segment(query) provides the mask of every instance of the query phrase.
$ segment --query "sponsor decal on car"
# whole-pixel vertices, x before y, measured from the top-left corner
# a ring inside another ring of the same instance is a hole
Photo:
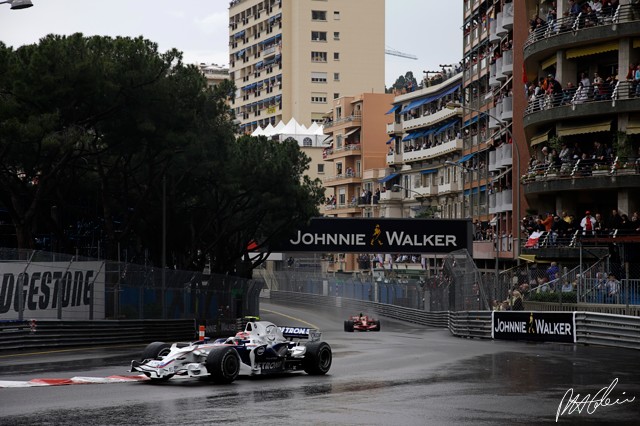
[[[289,327],[279,327],[283,334],[307,335],[309,334],[309,328]]]
[[[258,362],[257,365],[261,370],[266,370],[264,371],[271,370],[277,370],[282,368],[282,361],[279,361],[275,362]]]

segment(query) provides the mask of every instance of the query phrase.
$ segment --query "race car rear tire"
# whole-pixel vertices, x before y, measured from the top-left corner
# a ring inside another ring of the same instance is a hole
[[[235,348],[228,346],[219,346],[212,348],[207,357],[205,365],[209,373],[211,378],[215,383],[226,384],[232,383],[238,376],[240,369],[240,358]]]
[[[306,373],[310,375],[325,375],[329,370],[332,363],[332,351],[330,345],[325,342],[311,342],[306,344],[306,352],[303,361],[303,368]]]
[[[375,326],[372,330],[373,331],[380,331],[381,325],[380,327],[380,322],[381,321],[377,320],[374,322]]]
[[[347,321],[344,321],[344,331],[347,332],[353,332],[354,330],[354,325],[353,321],[349,320],[345,320]]]

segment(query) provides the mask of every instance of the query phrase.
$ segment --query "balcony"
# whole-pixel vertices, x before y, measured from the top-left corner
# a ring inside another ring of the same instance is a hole
[[[462,110],[461,108],[452,109],[444,108],[443,109],[433,114],[429,114],[410,119],[404,121],[402,130],[405,131],[412,130],[417,128],[430,126],[435,124],[441,121],[448,119],[457,115],[457,114],[461,114]]]
[[[401,202],[403,198],[403,194],[399,191],[394,191],[388,190],[384,192],[381,192],[380,197],[380,202],[384,203],[385,202]]]
[[[497,78],[497,67],[496,63],[494,63],[490,65],[490,77],[489,82],[490,86],[495,87],[497,87],[501,85],[500,81]]]
[[[323,179],[324,186],[330,187],[355,183],[361,183],[362,179],[360,173],[352,173],[351,175],[343,174],[327,177]]]
[[[606,116],[628,113],[634,113],[640,110],[640,97],[633,97],[632,82],[620,81],[612,93],[606,93],[598,97],[590,95],[583,99],[576,95],[571,98],[564,98],[547,96],[531,101],[525,109],[523,123],[525,127],[534,126],[539,127],[544,124],[555,124],[559,118],[570,120],[574,118],[591,119],[595,121],[600,121]]]
[[[513,50],[508,50],[503,52],[502,60],[503,58],[501,72],[503,75],[510,76],[513,74]]]
[[[355,125],[359,125],[362,121],[362,116],[359,114],[353,115],[341,118],[337,120],[328,122],[324,124],[324,130],[327,134],[329,129],[333,128],[339,125],[347,125],[347,126],[351,124]]]
[[[390,124],[387,124],[387,134],[389,135],[402,133],[402,123],[398,123],[394,122]]]
[[[508,29],[504,28],[503,23],[503,19],[504,13],[500,11],[497,15],[496,20],[496,30],[497,34],[501,37],[507,34],[509,31]],[[513,19],[512,22],[513,24]]]
[[[329,215],[346,214],[360,214],[363,208],[354,203],[348,203],[341,204],[339,203],[335,205],[325,205],[324,210],[325,214]]]
[[[499,57],[501,58],[497,58],[495,63],[496,67],[496,78],[497,80],[502,81],[506,80],[507,76],[503,74],[502,75],[503,57]]]
[[[514,10],[513,3],[505,3],[503,12],[502,21],[502,26],[504,31],[509,32],[513,29],[514,19]]]
[[[354,155],[361,156],[361,144],[348,144],[338,148],[330,149],[326,150],[326,155],[324,156],[324,160],[328,161],[339,158],[342,158]]]
[[[502,110],[500,116],[501,120],[506,121],[511,121],[513,118],[513,97],[504,97],[502,100]]]
[[[495,21],[494,21],[490,23],[489,40],[492,43],[499,42],[501,38],[500,37],[497,33],[497,25]]]
[[[461,191],[461,187],[458,182],[450,182],[450,183],[438,185],[438,195],[442,195],[449,194],[449,193]]]
[[[456,139],[443,143],[439,146],[407,152],[402,154],[401,161],[404,163],[427,160],[457,151],[461,151],[463,148],[463,143],[462,139]]]
[[[392,152],[386,156],[386,159],[387,165],[392,165],[401,164],[402,162],[402,154],[398,154],[394,152]]]
[[[613,34],[616,38],[632,37],[638,37],[638,21],[640,21],[640,15],[634,11],[632,5],[620,5],[613,16],[601,16],[594,25],[585,25],[586,21],[583,17],[563,17],[556,20],[555,25],[547,25],[530,33],[524,45],[524,61],[535,60],[543,60],[559,50],[567,49],[575,46],[596,43],[600,40],[610,40]]]

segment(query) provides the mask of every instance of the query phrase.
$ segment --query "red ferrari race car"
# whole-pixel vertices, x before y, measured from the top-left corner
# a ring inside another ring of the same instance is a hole
[[[366,315],[361,314],[353,316],[348,320],[344,321],[344,332],[354,332],[354,330],[361,331],[380,331],[380,321]]]

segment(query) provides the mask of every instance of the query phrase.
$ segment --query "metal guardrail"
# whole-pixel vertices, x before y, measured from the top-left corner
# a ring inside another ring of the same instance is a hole
[[[148,342],[156,340],[171,342],[194,339],[196,328],[194,319],[188,320],[129,320],[109,321],[62,321],[58,320],[0,321],[0,351],[28,349],[101,345]]]
[[[584,344],[592,344],[633,349],[640,349],[640,318],[619,315],[603,314],[587,312],[576,312],[576,324],[577,342]]]
[[[270,291],[271,300],[282,303],[320,306],[340,308],[356,311],[361,311],[374,312],[379,315],[408,322],[431,327],[444,328],[448,328],[448,312],[432,312],[409,308],[388,304],[360,300],[341,297],[324,296],[305,293],[278,291]]]
[[[387,317],[431,327],[448,328],[452,335],[459,337],[491,339],[492,311],[432,312],[428,312],[410,308],[346,298],[315,295],[303,293],[276,291],[270,291],[270,299],[278,303],[297,304],[340,308],[372,312]],[[633,349],[640,349],[640,317],[588,312],[576,312],[576,323],[577,343],[584,344],[592,344]],[[567,308],[570,304],[564,304],[562,308]],[[527,308],[532,308],[532,304],[528,304]]]

